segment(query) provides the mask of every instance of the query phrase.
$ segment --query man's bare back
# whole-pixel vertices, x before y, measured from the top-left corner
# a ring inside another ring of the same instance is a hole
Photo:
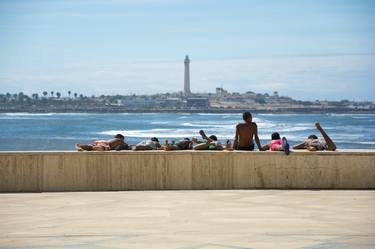
[[[244,113],[243,114],[243,119],[246,123],[241,123],[236,126],[236,133],[234,141],[234,149],[241,150],[254,150],[254,138],[259,150],[263,150],[262,149],[258,135],[258,131],[256,123],[252,122],[252,116],[250,112],[246,112]]]
[[[246,148],[255,146],[253,140],[254,134],[257,130],[257,125],[254,123],[249,124],[247,123],[241,123],[236,126],[236,130],[238,131],[238,146]]]

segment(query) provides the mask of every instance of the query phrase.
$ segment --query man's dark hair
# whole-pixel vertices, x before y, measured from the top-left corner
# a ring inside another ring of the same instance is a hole
[[[243,119],[245,122],[248,118],[252,117],[252,114],[249,112],[244,112],[243,115]]]
[[[122,139],[126,139],[125,138],[122,134],[116,134],[114,137],[115,138],[124,140]]]
[[[216,136],[215,135],[212,135],[208,137],[214,141],[217,141],[218,140]]]
[[[277,132],[273,132],[275,133],[272,133],[271,138],[271,140],[276,140],[281,139],[280,136],[281,135]]]
[[[308,139],[317,139],[319,138],[315,135],[312,135],[308,136]]]
[[[184,140],[189,141],[191,140],[188,138],[184,138]]]
[[[159,142],[158,138],[154,137],[153,138],[152,136],[151,141],[158,142],[159,144]]]

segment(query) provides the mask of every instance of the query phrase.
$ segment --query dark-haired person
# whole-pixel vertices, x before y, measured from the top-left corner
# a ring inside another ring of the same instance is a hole
[[[323,129],[318,121],[316,124],[315,122],[315,126],[320,132],[323,137],[323,139],[317,139],[319,138],[315,135],[310,135],[303,143],[293,146],[293,149],[306,149],[310,151],[320,151],[325,150],[334,151],[336,150],[336,146],[332,140]]]
[[[243,120],[246,122],[242,123],[241,123],[236,126],[236,131],[233,145],[233,149],[238,150],[253,151],[255,146],[254,145],[254,139],[257,146],[260,151],[262,151],[263,150],[258,136],[258,131],[257,124],[253,122],[252,121],[252,116],[250,112],[244,112],[243,115]]]
[[[128,145],[125,142],[125,137],[121,134],[116,134],[113,139],[107,140],[97,140],[95,141],[91,144],[76,144],[75,147],[78,151],[105,151],[114,150],[120,146],[124,146]]]
[[[162,145],[163,149],[167,151],[172,150],[191,150],[193,147],[193,141],[192,141],[188,138],[183,138],[185,139],[178,141],[176,144],[173,140],[173,142],[171,145],[168,140],[164,140],[164,144]]]
[[[161,149],[161,146],[158,139],[159,138],[153,137],[151,139],[142,141],[136,145],[131,149],[136,150],[156,150]]]
[[[271,140],[269,144],[263,146],[262,150],[279,151],[285,151],[283,152],[287,155],[289,155],[290,150],[290,146],[286,138],[284,136],[281,140],[280,135],[278,132],[274,132],[271,136]]]
[[[214,135],[212,135],[208,137],[203,130],[200,130],[199,133],[201,136],[203,140],[202,141],[195,138],[192,139],[193,142],[197,144],[193,147],[194,149],[195,150],[223,150],[224,148],[218,140],[216,136]]]

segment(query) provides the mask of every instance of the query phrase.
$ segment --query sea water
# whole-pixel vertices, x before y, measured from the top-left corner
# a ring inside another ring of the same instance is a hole
[[[162,143],[163,139],[176,140],[187,137],[199,137],[198,130],[203,129],[209,135],[214,134],[222,141],[229,139],[233,140],[236,124],[242,121],[242,115],[238,113],[223,114],[201,113],[110,113],[103,114],[75,113],[48,113],[42,114],[20,113],[1,113],[0,118],[0,150],[73,150],[75,143],[90,143],[94,140],[101,139],[109,139],[118,132],[126,136],[126,141],[130,144],[135,144],[140,141],[152,137],[158,137]],[[315,134],[321,137],[319,131],[314,127],[314,123],[318,120],[339,148],[348,149],[352,148],[375,149],[375,114],[254,114],[253,121],[257,123],[259,134],[262,144],[267,143],[270,139],[271,133],[278,132],[289,140],[292,145],[301,142],[310,134]]]

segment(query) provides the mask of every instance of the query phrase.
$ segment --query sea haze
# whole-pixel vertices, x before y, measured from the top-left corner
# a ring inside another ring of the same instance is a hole
[[[96,139],[109,139],[118,132],[124,134],[128,143],[133,144],[150,137],[157,137],[162,140],[167,139],[180,139],[186,137],[198,137],[198,131],[203,128],[207,134],[216,134],[220,140],[233,139],[235,125],[241,121],[241,114],[220,114],[198,113],[194,114],[184,113],[120,113],[116,114],[58,113],[33,114],[28,113],[1,113],[0,118],[0,150],[74,150],[74,143],[89,143]],[[271,133],[276,131],[287,138],[293,144],[302,141],[310,134],[320,135],[314,126],[314,121],[319,121],[340,148],[345,149],[355,148],[368,149],[375,148],[375,114],[254,114],[254,121],[258,124],[259,134],[262,144],[266,143],[270,138]]]

